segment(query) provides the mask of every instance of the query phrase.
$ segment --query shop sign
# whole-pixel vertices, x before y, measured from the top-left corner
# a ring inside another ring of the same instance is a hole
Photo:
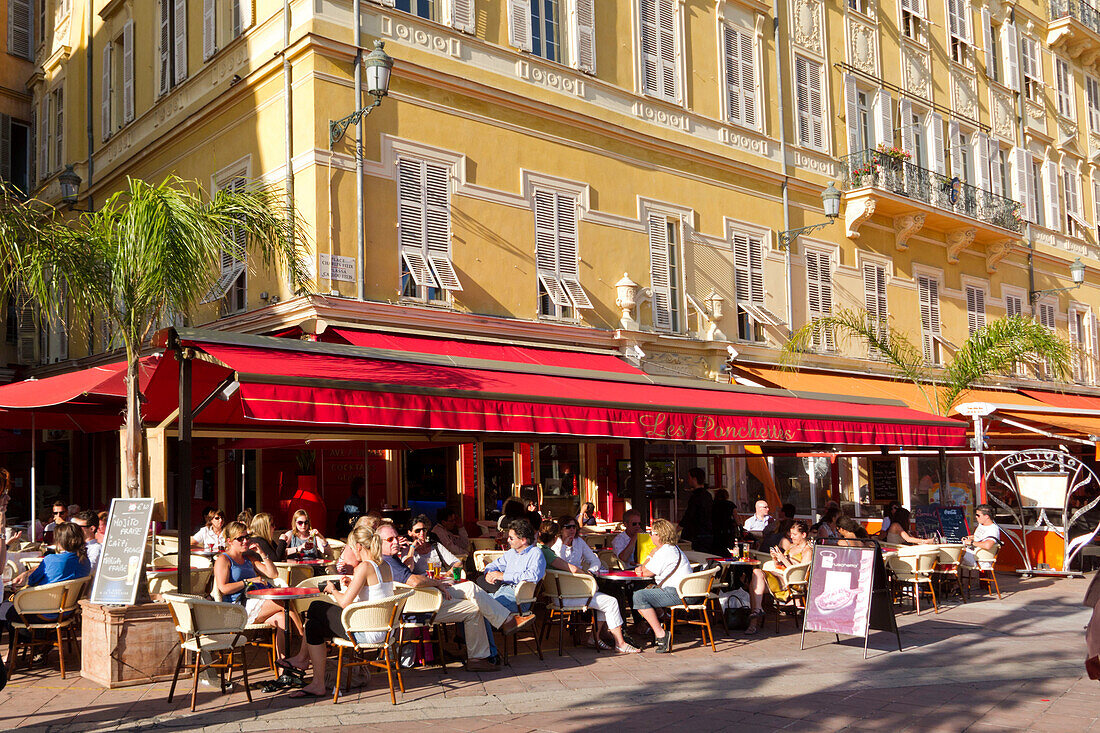
[[[140,577],[144,572],[144,561],[154,500],[150,498],[114,498],[111,504],[108,519],[108,525],[99,561],[97,565],[90,598],[92,603],[108,605],[131,605],[135,602]]]
[[[356,282],[356,258],[322,253],[318,256],[320,260],[320,277],[332,281]]]

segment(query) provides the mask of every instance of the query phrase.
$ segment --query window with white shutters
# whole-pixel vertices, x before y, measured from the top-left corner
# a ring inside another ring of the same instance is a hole
[[[1088,123],[1089,131],[1093,133],[1100,133],[1100,83],[1094,76],[1086,76],[1085,81]]]
[[[217,27],[218,23],[217,4],[217,0],[203,0],[203,23],[202,27],[203,35],[203,57],[204,61],[208,60],[216,54],[218,49],[217,44]]]
[[[1025,36],[1020,38],[1020,47],[1022,71],[1024,79],[1024,94],[1026,98],[1034,102],[1042,102],[1043,90],[1043,79],[1041,61],[1038,43],[1033,39]]]
[[[441,0],[395,0],[390,0],[384,3],[393,6],[398,10],[431,20],[440,20],[437,6]],[[526,0],[532,2],[535,0]]]
[[[968,332],[971,336],[986,324],[985,296],[985,291],[981,288],[973,286],[966,286],[966,299],[968,323]]]
[[[754,44],[755,34],[748,30],[726,23],[723,28],[723,39],[725,74],[725,86],[727,109],[727,119],[731,122],[751,128],[757,129],[757,112],[755,52]]]
[[[32,41],[32,11],[31,0],[8,0],[8,20],[7,52],[23,59],[34,60],[34,51]]]
[[[681,301],[682,293],[680,261],[681,221],[661,214],[650,214],[647,222],[651,267],[651,300],[654,330],[676,333],[681,330]]]
[[[1083,216],[1080,206],[1078,183],[1078,176],[1068,168],[1063,168],[1062,173],[1064,198],[1065,202],[1065,231],[1069,236],[1078,237],[1084,236],[1089,227]]]
[[[247,306],[247,283],[246,252],[247,243],[244,228],[232,227],[226,234],[222,249],[219,276],[200,302],[205,303],[221,301],[220,315],[227,315],[243,311]],[[219,190],[243,190],[248,186],[244,173],[235,173],[220,180]]]
[[[1096,235],[1100,242],[1100,179],[1094,179],[1092,185],[1094,212],[1094,219],[1096,230]]]
[[[948,36],[951,59],[957,63],[971,65],[970,49],[972,36],[971,31],[970,8],[967,0],[946,0],[948,27]]]
[[[640,12],[640,53],[642,86],[643,93],[673,102],[680,101],[676,12],[678,4],[676,0],[639,0]]]
[[[993,82],[1002,82],[1003,74],[1000,67],[1001,57],[998,47],[1001,33],[1000,28],[992,22],[992,15],[989,8],[982,7],[981,12],[985,67],[987,78]]]
[[[921,321],[922,345],[925,361],[931,364],[942,364],[938,339],[941,335],[940,310],[938,290],[939,284],[937,279],[921,275],[918,279],[918,292]]]
[[[825,135],[822,84],[822,64],[800,56],[795,56],[795,85],[798,137],[799,145],[825,151]]]
[[[1036,309],[1039,323],[1052,332],[1056,332],[1056,327],[1055,304],[1048,302],[1042,302],[1037,305]],[[1049,360],[1042,360],[1043,371],[1036,376],[1043,377],[1052,375],[1052,366]]]
[[[130,20],[124,24],[122,38],[122,66],[121,77],[122,99],[122,119],[124,124],[131,122],[135,119],[134,85],[134,22]]]
[[[564,55],[563,48],[564,44],[563,23],[563,10],[561,0],[530,0],[529,4],[531,24],[531,53],[554,62],[563,62]]]
[[[572,0],[571,13],[572,17],[571,26],[573,41],[572,66],[585,73],[596,74],[596,62],[595,47],[596,41],[595,30],[595,0]],[[467,0],[472,4],[473,0]]]
[[[1078,306],[1071,306],[1068,313],[1068,325],[1070,345],[1074,349],[1070,356],[1073,381],[1081,383],[1091,383],[1091,367],[1092,359],[1091,350],[1090,327],[1092,316],[1086,308]]]
[[[738,336],[741,340],[754,341],[764,341],[763,327],[767,325],[778,325],[777,319],[765,309],[765,286],[763,262],[764,258],[763,241],[760,237],[741,232],[732,231],[730,235],[734,255],[735,275],[735,291],[738,313]]]
[[[113,132],[113,87],[112,56],[115,44],[109,42],[103,47],[101,77],[101,140],[107,140]]]
[[[173,40],[173,76],[174,84],[178,85],[187,79],[188,75],[187,54],[187,0],[173,0],[173,20],[172,24]]]
[[[1062,59],[1055,56],[1054,65],[1057,99],[1057,112],[1066,117],[1074,117],[1074,89],[1072,73],[1068,63]]]
[[[901,33],[907,38],[924,43],[924,21],[925,15],[924,0],[901,0]]]
[[[1008,19],[1001,25],[1001,55],[1003,71],[1003,83],[1014,91],[1019,91],[1019,59],[1018,40],[1015,24]]]
[[[402,297],[425,301],[447,301],[450,292],[463,290],[451,259],[451,247],[450,166],[412,158],[400,157],[397,165],[398,205],[398,239],[400,258],[400,285]]]
[[[534,193],[534,203],[536,246],[536,265],[538,284],[539,316],[568,319],[578,317],[577,311],[594,307],[579,281],[579,264],[577,210],[577,201],[575,195],[537,188]]]
[[[230,32],[231,38],[237,38],[253,25],[253,4],[256,0],[230,0]],[[386,4],[393,5],[392,0]]]
[[[1039,226],[1045,226],[1047,212],[1039,204],[1040,198],[1043,194],[1043,161],[1034,160],[1033,155],[1028,153],[1031,164],[1031,168],[1028,187],[1028,194],[1029,198],[1027,206],[1032,215],[1031,221]],[[1052,224],[1057,227],[1057,216]]]
[[[806,248],[805,253],[807,276],[808,315],[811,323],[832,314],[832,269],[831,256],[827,253]],[[835,347],[834,335],[831,330],[822,330],[814,334],[811,345],[816,350],[834,351]]]
[[[881,339],[886,339],[889,314],[888,309],[886,269],[884,265],[873,263],[863,263],[863,271],[865,306],[870,322],[877,327]],[[872,349],[869,355],[877,359],[877,351]]]
[[[52,99],[52,94],[47,92],[42,96],[41,109],[37,116],[38,126],[37,142],[38,146],[38,181],[44,181],[52,172],[49,158],[52,122],[50,111]]]

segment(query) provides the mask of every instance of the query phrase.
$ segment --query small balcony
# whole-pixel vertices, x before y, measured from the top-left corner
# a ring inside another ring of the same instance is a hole
[[[1048,0],[1048,26],[1047,45],[1053,48],[1058,45],[1065,44],[1066,50],[1075,59],[1088,49],[1093,55],[1100,50],[1100,12],[1090,4],[1081,0]]]
[[[943,232],[947,244],[949,261],[957,264],[959,252],[973,246],[985,246],[988,271],[993,272],[998,262],[1006,256],[1019,239],[1024,226],[1019,216],[1020,205],[1015,201],[920,167],[905,160],[877,150],[865,150],[841,159],[847,236],[857,240],[860,226],[873,215],[885,216],[893,219],[897,250],[908,249],[908,239],[922,229]]]

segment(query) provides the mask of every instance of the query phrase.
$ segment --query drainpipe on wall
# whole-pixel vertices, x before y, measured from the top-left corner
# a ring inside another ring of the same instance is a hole
[[[365,264],[366,252],[364,226],[363,141],[363,117],[359,117],[356,127],[356,144],[355,159],[356,181],[356,211],[357,263],[358,297],[360,301],[366,301]],[[354,25],[355,33],[354,42],[356,47],[354,77],[354,110],[362,109],[362,46],[361,42],[362,26],[362,18],[359,0],[353,0],[355,8],[354,15]]]
[[[94,177],[94,169],[93,150],[94,146],[93,113],[93,84],[91,71],[93,62],[93,24],[90,3],[85,9],[86,47],[86,133],[87,155],[88,211],[94,210],[93,196],[90,192]],[[94,323],[89,323],[87,349],[89,354],[94,353]]]
[[[1020,56],[1021,45],[1019,41],[1020,35],[1015,23],[1015,7],[1009,10],[1007,22],[1011,23],[1017,36],[1017,91],[1015,97],[1020,147],[1026,151],[1024,97],[1023,65]],[[1028,298],[1030,311],[1033,318],[1037,316],[1037,303],[1031,301],[1030,293],[1035,290],[1035,279],[1033,258],[1034,252],[1034,245],[1031,220],[1025,220],[1024,237],[1027,244],[1028,284]],[[1024,172],[1026,178],[1032,177],[1032,171],[1028,170]],[[1035,198],[1037,207],[1040,198],[1037,190]],[[1036,212],[1029,212],[1030,217],[1034,217]],[[1024,194],[1026,198],[1026,185]]]
[[[786,137],[786,122],[784,108],[785,93],[783,84],[782,57],[780,46],[779,0],[774,0],[773,9],[773,32],[776,54],[775,75],[776,79],[779,119],[779,130],[781,165],[783,180],[781,185],[783,212],[783,231],[791,229],[790,221]],[[790,246],[784,252],[786,295],[786,317],[788,326],[793,334],[794,329],[793,318],[793,287]]]
[[[291,19],[290,0],[284,0],[283,11],[283,39],[284,43],[282,63],[284,103],[285,167],[285,193],[288,216],[290,220],[292,236],[295,229],[295,211],[293,159],[292,83],[291,66],[288,53],[290,42]],[[287,279],[291,289],[290,295],[294,295],[294,283]]]

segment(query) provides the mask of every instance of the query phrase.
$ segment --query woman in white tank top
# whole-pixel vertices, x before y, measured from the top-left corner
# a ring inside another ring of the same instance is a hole
[[[375,533],[365,526],[356,528],[348,538],[348,544],[354,547],[359,560],[350,579],[345,577],[346,590],[341,592],[330,581],[321,590],[329,595],[335,603],[322,600],[313,601],[308,610],[303,643],[297,655],[275,662],[285,675],[301,679],[309,666],[313,665],[314,675],[310,683],[290,695],[294,697],[319,697],[327,694],[324,682],[326,657],[325,642],[334,637],[348,638],[341,621],[342,610],[354,602],[382,599],[394,595],[392,574],[387,564],[381,562],[381,541]],[[385,632],[356,633],[357,643],[376,643],[385,639]]]

